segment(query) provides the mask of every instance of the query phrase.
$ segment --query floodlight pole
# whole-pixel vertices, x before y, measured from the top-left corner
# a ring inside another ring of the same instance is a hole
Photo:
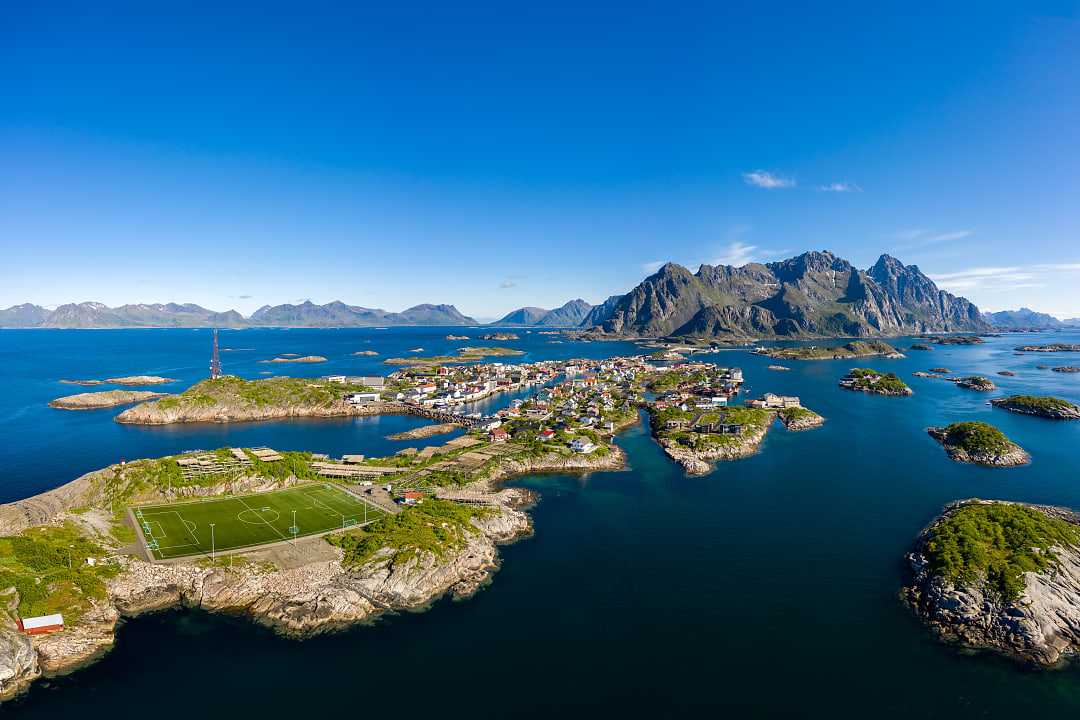
[[[214,529],[216,523],[210,523],[209,525],[211,530],[212,542],[212,561],[216,559],[216,551],[215,534]]]

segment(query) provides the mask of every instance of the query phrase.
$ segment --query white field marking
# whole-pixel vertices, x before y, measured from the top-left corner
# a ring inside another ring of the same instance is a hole
[[[159,521],[145,521],[146,527],[149,531],[150,536],[155,539],[166,538],[167,534]],[[160,533],[154,531],[153,525],[157,525],[158,530]]]
[[[355,513],[348,515],[346,515],[322,502],[312,495],[305,492],[311,501],[331,512],[335,514],[344,521],[351,519],[355,520],[359,518],[359,513]]]
[[[271,522],[275,521],[280,518],[280,513],[272,508],[267,507],[260,510],[246,509],[237,514],[236,518],[243,523],[256,525],[260,522],[266,522],[266,519],[262,513],[269,511],[275,513],[275,517]],[[257,520],[253,521],[244,519],[244,515],[249,512],[254,513]]]
[[[284,540],[290,540],[285,536],[275,527],[269,522],[264,519],[263,518],[263,522],[280,537]],[[259,513],[245,503],[241,497],[234,498],[237,500],[247,508],[257,514]]]
[[[195,522],[185,520],[178,511],[161,511],[145,513],[150,516],[159,515],[157,516],[170,514],[176,515],[180,522],[192,537],[195,543],[191,543],[163,546],[166,548],[187,547],[193,544],[198,545],[200,541],[193,531],[197,527]],[[156,522],[162,530],[162,537],[167,537],[160,522],[160,521],[143,521],[148,523],[152,522]],[[151,537],[155,537],[151,532]]]

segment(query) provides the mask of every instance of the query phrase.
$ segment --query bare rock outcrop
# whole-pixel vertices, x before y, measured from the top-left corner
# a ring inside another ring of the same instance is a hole
[[[1080,649],[1080,547],[1053,547],[1058,562],[1047,572],[1027,572],[1023,574],[1023,591],[1018,598],[1007,600],[989,587],[985,580],[960,586],[933,572],[926,554],[926,543],[934,526],[959,508],[976,501],[969,501],[953,506],[921,533],[913,550],[906,556],[911,578],[900,594],[904,601],[938,638],[972,648],[993,651],[1034,666],[1051,667],[1075,657]],[[1045,514],[1077,523],[1077,514],[1063,508],[1027,505]]]

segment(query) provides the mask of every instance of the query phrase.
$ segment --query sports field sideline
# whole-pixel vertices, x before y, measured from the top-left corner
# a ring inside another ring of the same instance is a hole
[[[131,507],[132,513],[147,547],[156,560],[226,551],[283,541],[357,525],[376,519],[386,511],[330,484],[309,484],[301,486],[251,495],[210,498],[186,502]]]

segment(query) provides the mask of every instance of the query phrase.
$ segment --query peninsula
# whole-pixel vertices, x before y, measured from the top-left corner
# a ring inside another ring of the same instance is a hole
[[[1065,508],[973,499],[951,505],[920,534],[906,559],[910,575],[901,593],[906,604],[939,639],[968,648],[991,651],[1035,667],[1056,667],[1080,650],[1080,516]]]
[[[648,369],[640,357],[538,364],[526,370],[491,366],[489,372],[512,374],[565,372],[566,380],[504,409],[448,443],[381,458],[345,456],[339,460],[265,448],[230,448],[121,463],[94,472],[37,497],[0,506],[0,576],[11,588],[4,611],[10,622],[0,623],[0,697],[10,697],[41,676],[72,671],[102,656],[113,644],[117,620],[169,607],[193,607],[241,616],[291,637],[305,637],[354,625],[388,611],[424,608],[444,593],[466,596],[485,584],[498,564],[496,545],[529,534],[532,524],[521,508],[531,500],[528,491],[499,488],[504,480],[524,473],[613,471],[624,467],[625,454],[610,441],[615,433],[639,420],[630,396],[637,374]],[[332,381],[245,381],[227,377],[200,383],[184,404],[258,399],[268,392],[299,392],[297,382],[324,400]],[[16,619],[48,614],[61,614],[61,631],[30,636],[16,630]]]
[[[927,429],[928,434],[943,446],[950,458],[958,462],[971,463],[994,467],[1009,467],[1027,464],[1030,460],[1028,453],[1011,441],[999,430],[990,424],[979,421],[953,423],[945,427],[931,427]]]

